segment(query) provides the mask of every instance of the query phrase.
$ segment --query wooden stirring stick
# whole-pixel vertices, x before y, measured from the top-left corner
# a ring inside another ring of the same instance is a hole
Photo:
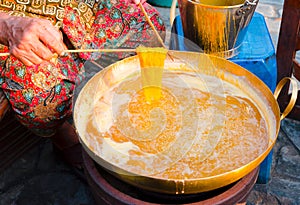
[[[79,49],[77,50],[65,50],[64,53],[72,53],[89,52],[136,52],[136,49]],[[7,56],[11,55],[9,54],[11,53],[0,53],[0,57]]]
[[[136,49],[80,49],[76,50],[66,50],[63,52],[68,53],[72,53],[89,52],[136,52]],[[139,6],[145,17],[147,21],[153,30],[159,41],[162,46],[166,49],[168,49],[167,48],[157,30],[151,21],[151,20],[148,15],[143,6],[140,2],[139,5]],[[0,57],[8,56],[11,54],[9,53],[0,53]]]
[[[72,53],[89,52],[136,52],[136,50],[134,49],[79,49],[75,50],[65,50],[64,53]],[[167,46],[165,45],[163,40],[159,34],[157,30],[151,21],[151,20],[148,15],[143,6],[140,2],[139,5],[139,6],[147,21],[149,25],[150,25],[159,41],[162,46],[166,49],[167,49]],[[0,53],[0,57],[7,56],[11,55],[9,54],[11,53]],[[173,59],[169,54],[168,52],[168,56],[170,56],[172,60]]]
[[[147,21],[149,25],[150,25],[159,41],[162,46],[166,49],[168,49],[166,45],[165,45],[163,40],[159,34],[157,30],[151,21],[151,20],[148,15],[143,6],[140,2],[139,5],[139,6]],[[174,61],[174,57],[168,52],[167,54],[170,58],[173,62]]]
[[[78,53],[83,52],[81,53],[88,52],[136,52],[136,49],[118,49],[120,48],[112,49],[107,49],[103,48],[105,49],[84,49],[68,50],[63,51],[66,53]]]
[[[11,54],[9,53],[0,53],[0,57],[10,56],[9,55]]]
[[[143,6],[140,2],[139,5],[139,6],[145,17],[149,25],[150,25],[158,39],[162,46],[167,49],[166,44],[165,46],[164,42],[159,34],[157,30],[151,21],[151,20],[148,15]]]

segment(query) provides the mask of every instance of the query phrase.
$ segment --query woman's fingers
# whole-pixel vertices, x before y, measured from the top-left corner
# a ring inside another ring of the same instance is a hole
[[[59,30],[52,25],[50,21],[42,19],[32,18],[28,18],[16,17],[14,20],[13,18],[9,28],[8,42],[10,51],[13,55],[19,59],[26,65],[35,64],[39,64],[44,61],[48,61],[53,58],[55,53],[60,54],[65,50],[65,46],[63,42],[63,37]]]
[[[17,47],[13,47],[15,48],[11,49],[11,54],[13,55],[20,60],[27,66],[29,66],[33,64],[39,64],[43,62],[43,61],[47,61],[51,59],[53,55],[51,51],[46,47],[44,49],[40,49],[44,47],[40,46],[39,48],[35,47],[30,47],[30,49],[20,49]]]
[[[29,54],[30,58],[29,60],[28,56],[21,56],[18,58],[21,62],[22,61],[23,64],[27,66],[30,66],[42,63],[43,61],[42,59],[38,58],[38,57],[37,55],[37,59],[32,59],[32,56],[34,56],[34,54],[31,55],[30,56]]]
[[[53,49],[53,53],[54,52],[60,55],[66,48],[66,47],[63,42],[63,38],[61,32],[53,26],[45,28],[41,31],[41,32],[39,36],[40,41],[42,42],[49,47]]]

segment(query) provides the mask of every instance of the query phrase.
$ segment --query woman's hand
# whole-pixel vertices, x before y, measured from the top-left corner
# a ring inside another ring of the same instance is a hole
[[[10,53],[20,60],[26,65],[29,66],[35,64],[39,64],[44,61],[48,61],[54,57],[54,53],[61,54],[66,48],[64,44],[62,35],[59,30],[52,25],[50,21],[43,19],[11,16],[7,17],[2,19],[0,22],[0,27],[4,35],[1,34],[0,39],[3,44],[9,47]],[[2,12],[1,17],[4,15]]]

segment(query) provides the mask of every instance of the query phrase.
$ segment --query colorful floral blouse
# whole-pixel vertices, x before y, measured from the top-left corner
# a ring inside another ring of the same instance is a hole
[[[56,26],[60,28],[75,49],[82,48],[125,47],[135,47],[142,43],[145,45],[154,45],[153,32],[151,28],[147,23],[144,16],[137,7],[125,4],[124,0],[82,0],[78,1],[74,0],[0,0],[0,12],[6,12],[12,15],[35,17],[49,19]],[[0,57],[0,85],[7,97],[20,122],[38,135],[45,136],[51,136],[55,131],[56,127],[72,114],[72,97],[77,83],[80,83],[84,76],[84,63],[82,59],[100,59],[104,57],[103,55],[87,53],[81,53],[79,54],[70,54],[67,56],[59,57],[56,62],[51,62],[27,67],[21,62],[13,56],[5,57]],[[164,31],[165,27],[157,11],[149,5],[144,6],[153,23],[159,31]],[[8,48],[0,44],[0,52],[9,52]],[[124,54],[115,54],[118,59],[126,57]]]

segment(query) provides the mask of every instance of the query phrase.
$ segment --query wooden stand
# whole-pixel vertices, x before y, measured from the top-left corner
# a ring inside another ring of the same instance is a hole
[[[258,168],[257,168],[237,182],[222,188],[215,190],[196,194],[180,195],[165,194],[148,191],[128,184],[116,178],[95,163],[84,150],[83,152],[83,161],[86,178],[97,205],[98,204],[107,205],[113,204],[114,205],[129,205],[133,204],[144,205],[175,204],[203,205],[210,204],[230,204],[245,203],[255,183],[258,176]]]
[[[277,84],[283,77],[289,77],[294,76],[300,82],[300,65],[296,58],[296,53],[300,48],[300,33],[299,29],[300,25],[300,0],[285,0],[284,2],[282,18],[277,48],[276,58],[277,60]],[[286,107],[288,103],[290,98],[289,92],[289,84],[283,88],[278,100],[281,110],[282,110]],[[291,113],[287,116],[294,119],[300,120],[300,101],[299,94],[300,96],[300,91],[298,91],[298,98],[296,104]]]

